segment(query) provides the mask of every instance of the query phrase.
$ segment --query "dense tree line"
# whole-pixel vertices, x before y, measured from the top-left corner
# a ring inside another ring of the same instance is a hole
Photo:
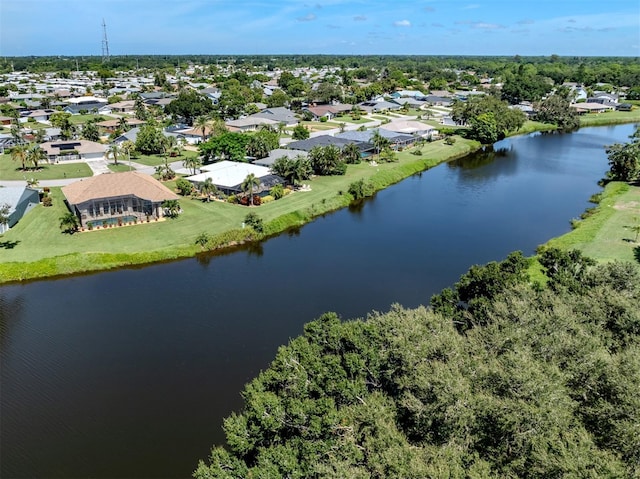
[[[515,132],[523,126],[526,120],[525,114],[521,110],[509,108],[507,102],[502,101],[491,95],[470,97],[467,101],[457,101],[452,108],[452,116],[454,120],[462,124],[468,124],[470,128],[468,133],[470,137],[486,144],[490,144],[502,139],[510,132]]]
[[[397,305],[385,314],[373,313],[365,320],[342,321],[332,312],[305,326],[303,335],[280,348],[272,365],[244,388],[245,410],[224,420],[227,448],[215,447],[207,463],[201,461],[193,476],[197,478],[279,477],[298,478],[406,478],[415,477],[488,478],[590,477],[631,478],[640,475],[640,338],[640,279],[637,267],[627,263],[596,264],[579,253],[545,250],[539,258],[548,279],[545,284],[531,283],[527,275],[528,261],[516,252],[503,262],[474,267],[453,287],[433,297],[430,308],[405,309]]]
[[[84,71],[109,72],[137,69],[155,73],[160,71],[173,72],[190,64],[202,65],[204,74],[218,74],[221,67],[230,66],[234,71],[234,79],[242,81],[259,71],[288,70],[298,67],[334,67],[356,71],[355,77],[371,81],[381,79],[402,87],[410,84],[412,78],[442,86],[442,81],[457,81],[455,70],[474,71],[474,76],[462,80],[463,83],[474,84],[474,77],[498,77],[506,80],[526,72],[525,80],[548,78],[558,85],[568,80],[585,84],[607,83],[619,86],[640,87],[640,64],[637,58],[629,57],[561,57],[556,55],[535,57],[457,56],[374,55],[354,56],[326,55],[251,55],[240,56],[220,55],[113,55],[105,66],[100,56],[64,57],[0,57],[0,73],[6,73],[14,70],[36,72],[58,71],[63,75],[68,75],[77,68]],[[290,96],[297,96],[295,90],[281,86]],[[342,76],[342,83],[347,84],[348,77]]]
[[[606,151],[608,156],[610,169],[608,173],[608,177],[613,180],[632,182],[640,180],[640,127],[638,127],[634,133],[630,136],[630,141],[624,144],[617,143],[609,146]]]

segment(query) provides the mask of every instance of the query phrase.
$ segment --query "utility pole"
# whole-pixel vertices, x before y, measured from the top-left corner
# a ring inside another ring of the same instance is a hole
[[[110,57],[108,41],[107,35],[106,24],[104,19],[103,17],[102,24],[103,31],[102,48],[102,63],[105,63],[109,61]]]

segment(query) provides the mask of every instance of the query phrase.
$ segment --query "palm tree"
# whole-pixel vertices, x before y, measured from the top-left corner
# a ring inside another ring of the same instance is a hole
[[[18,144],[12,148],[11,153],[11,159],[15,161],[19,161],[21,164],[21,169],[24,170],[26,169],[27,151],[27,145]]]
[[[66,212],[63,216],[59,218],[60,222],[60,228],[66,233],[72,234],[78,230],[80,223],[78,218],[75,214],[71,212]]]
[[[116,143],[114,143],[109,146],[107,150],[107,158],[112,157],[113,157],[114,161],[114,165],[118,165],[118,156],[120,155],[121,151],[121,150],[120,146]]]
[[[34,169],[38,168],[40,162],[46,160],[47,156],[46,152],[37,144],[32,144],[27,151],[26,157],[26,161],[32,165]]]
[[[120,117],[116,126],[124,132],[127,132],[130,128],[129,129],[129,124],[127,118],[123,117]]]
[[[377,154],[381,154],[379,153],[389,144],[389,140],[381,135],[378,130],[375,130],[371,138],[372,144],[373,144]]]
[[[163,148],[165,157],[169,156],[174,150],[177,144],[177,138],[174,136],[166,136],[164,139],[163,144]]]
[[[24,141],[23,136],[19,122],[15,124],[11,125],[10,132],[11,135],[13,139],[14,144],[17,145],[22,144]]]
[[[253,206],[253,191],[254,187],[260,187],[260,179],[251,172],[244,180],[241,185],[243,192],[249,192],[250,200],[250,205]]]
[[[131,170],[131,154],[135,149],[135,145],[132,141],[128,140],[127,140],[122,143],[121,148],[123,152],[127,154],[127,156],[130,168]]]
[[[202,131],[203,142],[207,140],[206,131],[208,127],[209,119],[207,116],[198,116],[194,121],[193,125],[195,129],[198,129]]]
[[[187,157],[183,160],[183,164],[185,168],[192,170],[192,174],[196,175],[196,171],[202,164],[202,159],[198,156],[190,156],[192,157]]]
[[[187,144],[187,141],[185,137],[182,136],[178,138],[177,143],[175,149],[179,157],[180,156],[181,158],[183,151],[184,151]]]
[[[342,156],[346,163],[351,164],[355,164],[360,163],[361,159],[361,154],[359,149],[355,143],[348,143],[342,150]]]
[[[213,183],[212,178],[209,177],[205,179],[205,180],[200,186],[200,191],[207,196],[207,202],[210,202],[211,195],[215,193],[217,189],[216,185]]]

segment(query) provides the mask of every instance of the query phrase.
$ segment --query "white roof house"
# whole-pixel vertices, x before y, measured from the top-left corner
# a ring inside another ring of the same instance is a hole
[[[381,125],[379,128],[403,134],[411,134],[425,137],[438,132],[433,126],[417,121],[411,120],[394,120],[389,123]]]
[[[274,184],[283,182],[280,178],[272,174],[270,168],[263,166],[248,163],[228,161],[227,160],[200,167],[201,173],[187,177],[185,178],[190,182],[199,184],[203,182],[208,178],[211,178],[213,182],[218,188],[229,191],[241,191],[240,186],[249,174],[253,174],[261,180],[261,186],[258,190],[270,188]]]

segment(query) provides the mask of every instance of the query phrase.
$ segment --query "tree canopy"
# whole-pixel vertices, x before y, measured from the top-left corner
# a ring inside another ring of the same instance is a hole
[[[631,137],[631,141],[625,144],[614,144],[609,146],[606,150],[610,166],[609,175],[611,179],[623,181],[635,181],[640,179],[640,128],[639,126]]]
[[[513,253],[506,261],[472,268],[454,287],[433,298],[432,308],[406,309],[396,305],[387,314],[373,313],[365,320],[342,321],[332,312],[305,326],[303,335],[280,348],[271,366],[244,389],[245,408],[225,419],[226,447],[214,447],[207,462],[201,461],[193,475],[198,479],[250,477],[381,478],[431,477],[481,478],[598,477],[633,478],[640,472],[640,359],[640,278],[637,268],[627,263],[594,264],[577,253],[568,253],[551,250],[542,262],[550,283],[532,284],[526,274],[527,259]]]
[[[224,159],[236,161],[245,161],[246,149],[251,137],[248,134],[236,132],[228,132],[211,138],[205,142],[199,144],[198,148],[205,161],[214,161],[218,159]]]
[[[182,89],[178,94],[177,98],[170,102],[165,108],[165,113],[171,115],[176,119],[183,119],[188,125],[193,125],[194,119],[201,116],[205,116],[211,113],[214,109],[214,105],[210,99],[200,94],[196,91],[191,89]]]
[[[509,108],[507,103],[498,99],[491,95],[483,95],[470,97],[466,102],[457,101],[452,108],[452,116],[454,120],[471,125],[471,137],[485,143],[490,143],[497,140],[491,140],[495,137],[498,140],[504,138],[507,133],[516,131],[523,126],[526,119],[525,113],[517,109]]]

